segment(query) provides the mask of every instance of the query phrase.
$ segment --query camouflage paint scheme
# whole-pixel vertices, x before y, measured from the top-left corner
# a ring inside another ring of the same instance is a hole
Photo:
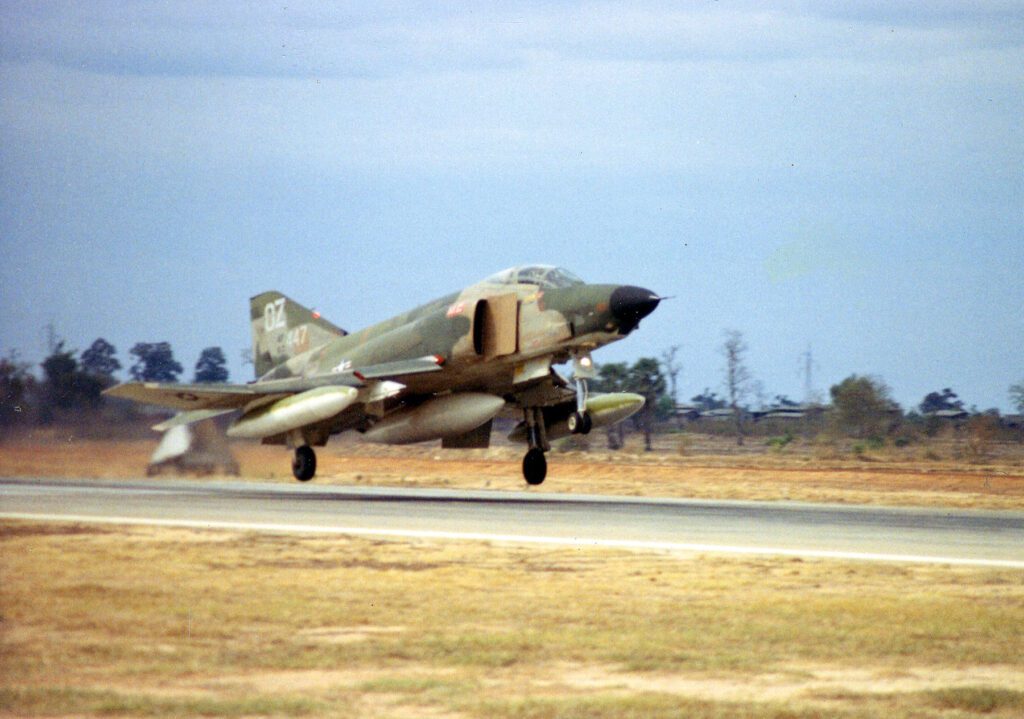
[[[277,291],[264,292],[250,299],[250,308],[256,381],[245,385],[213,384],[127,383],[108,390],[108,394],[182,410],[180,415],[157,426],[162,429],[234,410],[243,410],[238,422],[257,415],[265,416],[286,404],[304,401],[304,392],[320,387],[341,385],[358,388],[357,400],[338,414],[262,437],[264,443],[323,446],[330,435],[349,429],[365,431],[392,414],[430,401],[438,395],[483,393],[505,399],[504,411],[525,420],[513,435],[525,438],[532,448],[547,449],[547,437],[566,433],[560,425],[577,409],[616,422],[640,408],[643,398],[623,394],[602,402],[561,378],[551,367],[574,359],[578,377],[586,377],[590,350],[626,337],[660,301],[656,294],[638,287],[584,283],[567,271],[541,264],[508,269],[473,285],[351,335]],[[491,422],[459,435],[439,435],[445,446],[486,446],[490,431]],[[543,424],[539,433],[525,427]]]

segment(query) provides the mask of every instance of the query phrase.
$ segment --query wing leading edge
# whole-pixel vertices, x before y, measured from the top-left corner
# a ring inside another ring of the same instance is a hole
[[[104,391],[104,395],[190,412],[198,410],[218,410],[217,414],[246,407],[255,400],[278,395],[285,396],[327,386],[343,386],[362,387],[372,380],[388,380],[399,381],[406,376],[442,370],[443,357],[431,356],[372,365],[331,374],[307,378],[300,377],[260,382],[250,384],[204,383],[187,384],[152,382],[127,382]],[[194,421],[205,418],[197,414]]]

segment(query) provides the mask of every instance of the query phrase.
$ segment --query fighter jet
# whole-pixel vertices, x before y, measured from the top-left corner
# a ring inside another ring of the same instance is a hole
[[[509,268],[462,290],[355,333],[349,333],[279,292],[269,290],[250,299],[250,312],[256,380],[247,384],[130,382],[108,389],[105,394],[179,410],[179,414],[153,427],[159,431],[234,411],[238,413],[226,434],[286,446],[293,450],[292,474],[301,482],[313,478],[317,467],[314,447],[324,446],[331,435],[353,429],[374,443],[403,444],[440,439],[444,448],[488,447],[494,419],[500,414],[521,420],[509,437],[528,444],[521,468],[527,484],[542,484],[548,471],[545,455],[553,439],[621,421],[641,409],[645,398],[633,393],[588,394],[588,380],[594,377],[592,350],[628,336],[663,298],[649,290],[629,285],[587,284],[566,270],[544,264]],[[557,373],[553,366],[572,362],[571,382]]]

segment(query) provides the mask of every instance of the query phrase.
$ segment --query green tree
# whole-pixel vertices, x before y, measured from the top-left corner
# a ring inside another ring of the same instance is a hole
[[[166,342],[157,343],[138,343],[130,350],[130,354],[137,359],[129,371],[132,378],[138,381],[167,382],[175,382],[183,370],[182,366],[174,359],[170,344]]]
[[[1018,413],[1024,414],[1024,381],[1022,381],[1018,384],[1012,385],[1009,389],[1009,395],[1011,403]]]
[[[629,375],[629,369],[627,363],[608,363],[599,366],[597,378],[591,381],[591,388],[598,392],[620,392],[624,391],[628,383]]]
[[[99,379],[81,370],[74,350],[64,350],[64,341],[59,341],[51,354],[41,363],[44,373],[44,396],[43,419],[48,422],[52,420],[54,409],[72,410],[87,407],[97,407],[100,403],[103,386]]]
[[[707,411],[724,408],[727,404],[722,398],[718,397],[717,393],[710,391],[710,388],[705,388],[702,393],[692,397],[691,401],[698,407],[700,411]]]
[[[115,381],[113,377],[114,372],[122,368],[115,356],[117,349],[103,338],[97,338],[90,347],[81,354],[81,367],[83,371],[99,379],[106,386],[112,385]]]
[[[8,356],[0,359],[0,426],[12,426],[16,424],[24,424],[29,414],[27,405],[35,385],[35,379],[29,371],[29,365],[18,360],[16,352],[11,351]]]
[[[216,346],[203,349],[195,367],[195,382],[204,383],[225,382],[228,378],[229,374],[226,368],[226,359],[221,348]]]
[[[627,389],[645,397],[645,403],[642,409],[635,416],[640,427],[644,433],[646,451],[652,451],[652,436],[654,420],[659,399],[666,392],[667,384],[657,359],[653,358],[639,358],[630,369],[627,381]]]
[[[662,352],[661,360],[663,369],[669,380],[671,406],[668,415],[676,419],[677,429],[682,429],[682,420],[676,409],[678,402],[678,378],[682,370],[682,365],[675,359],[679,349],[679,345],[674,345]]]
[[[922,414],[926,414],[944,410],[963,410],[963,402],[958,398],[957,394],[947,387],[940,392],[931,392],[927,394],[919,406],[919,409]]]
[[[629,369],[627,363],[609,363],[598,366],[598,377],[591,381],[591,387],[594,391],[610,393],[626,391],[629,381]],[[624,422],[618,422],[606,427],[607,447],[612,450],[620,450],[624,444]]]
[[[838,426],[843,431],[857,438],[879,437],[886,433],[890,420],[890,414],[894,408],[898,408],[892,400],[889,388],[881,379],[853,374],[830,388],[830,392]]]

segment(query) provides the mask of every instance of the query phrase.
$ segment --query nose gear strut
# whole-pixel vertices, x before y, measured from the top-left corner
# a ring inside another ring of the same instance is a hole
[[[589,353],[573,356],[573,373],[576,396],[576,410],[567,418],[567,425],[570,433],[587,435],[592,430],[592,418],[586,407],[588,396],[588,387],[587,380],[595,376],[593,363]]]

